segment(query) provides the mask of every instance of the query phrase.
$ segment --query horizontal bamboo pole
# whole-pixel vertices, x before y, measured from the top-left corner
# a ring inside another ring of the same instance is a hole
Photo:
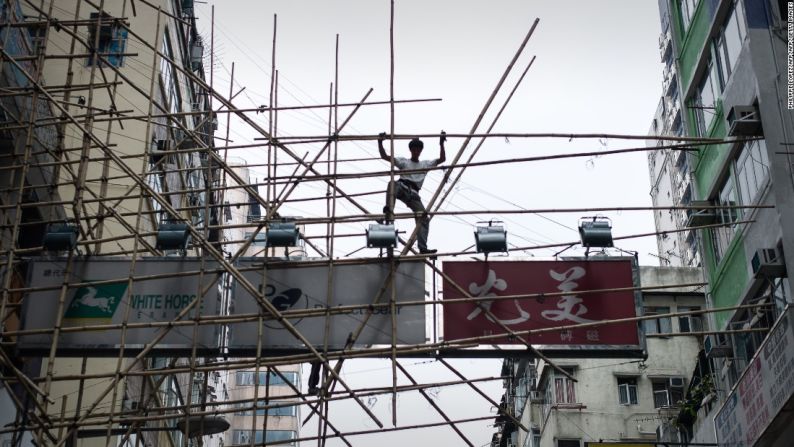
[[[646,320],[713,313],[772,306],[772,304],[748,304],[743,305],[660,314],[599,321],[590,323],[580,323],[546,328],[518,331],[513,331],[516,335],[524,337],[534,335],[618,324],[640,322]],[[482,344],[491,344],[495,341],[507,338],[510,334],[506,332],[448,341],[441,341],[422,344],[397,346],[396,351],[399,356],[442,355],[444,350],[473,348]],[[261,367],[273,367],[310,362],[314,357],[310,354],[297,354],[293,355],[272,356],[258,360],[241,361],[237,362],[232,361],[221,364],[209,364],[197,367],[193,370],[200,372],[209,372],[219,370],[243,369],[257,365]],[[330,351],[324,356],[328,360],[358,358],[389,357],[392,353],[392,347],[374,347],[370,348],[348,349],[340,351]],[[86,379],[103,379],[114,377],[116,373],[96,373],[98,374],[53,375],[50,380],[55,381],[64,381]],[[125,376],[147,376],[164,374],[163,370],[141,370],[137,371],[129,371]],[[182,368],[176,367],[167,371],[173,374],[183,373],[192,371],[189,367]],[[46,378],[32,378],[34,383],[44,381]],[[695,336],[689,332],[688,336]]]
[[[74,54],[46,54],[41,56],[46,59],[80,59],[93,57],[95,53],[76,53]],[[140,55],[137,53],[128,53],[106,52],[96,53],[101,56],[107,57],[112,56],[135,57]],[[10,58],[18,62],[25,61],[32,61],[39,60],[40,56],[17,56]]]
[[[709,138],[669,135],[642,135],[595,133],[469,133],[461,133],[447,132],[446,137],[451,138],[549,138],[573,140],[578,139],[600,139],[662,141],[674,141],[700,144],[707,143],[730,143],[756,140],[763,137]],[[436,132],[429,134],[402,134],[386,135],[386,139],[407,140],[415,138],[438,138],[442,135]],[[339,135],[337,140],[342,141],[377,140],[381,136],[377,135]],[[321,140],[329,137],[324,135],[315,135],[313,136],[282,136],[279,140],[286,141],[297,139],[314,139]]]
[[[645,152],[661,150],[696,150],[691,143],[680,143],[650,147],[625,148],[608,151],[593,151],[574,153],[495,160],[484,162],[458,163],[453,167],[471,167],[510,163],[515,163],[550,160],[564,158],[577,158],[636,152]],[[207,152],[208,148],[192,148],[188,149],[176,149],[165,151],[158,151],[156,155],[163,155],[184,154],[196,152]],[[326,180],[336,178],[351,178],[349,174],[338,174],[334,175],[317,175],[306,177],[301,177],[302,181],[313,180]],[[223,147],[224,150],[265,147],[271,146],[269,142],[260,144],[251,144]],[[404,173],[425,172],[451,168],[445,166],[422,169],[401,171]],[[295,180],[294,176],[275,177],[274,180],[288,183]],[[120,159],[143,158],[145,154],[119,155]],[[699,145],[707,145],[724,144],[722,140],[703,141]],[[379,176],[388,175],[381,171],[373,171],[366,173],[360,173],[368,176]],[[95,157],[87,160],[96,162],[109,160],[109,157]],[[80,161],[71,160],[60,163],[75,163]],[[72,151],[79,151],[83,148],[76,148]],[[39,166],[39,164],[33,164],[30,166]],[[219,147],[212,150],[219,150]],[[50,166],[46,164],[40,166]],[[167,125],[162,126],[171,127]]]

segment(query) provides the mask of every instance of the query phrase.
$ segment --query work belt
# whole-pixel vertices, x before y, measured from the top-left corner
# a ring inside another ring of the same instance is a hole
[[[400,182],[406,185],[411,189],[417,192],[421,191],[420,190],[419,186],[414,182],[406,179],[399,179],[398,182]]]

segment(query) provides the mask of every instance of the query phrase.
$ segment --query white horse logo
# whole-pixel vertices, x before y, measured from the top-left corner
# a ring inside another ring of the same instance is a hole
[[[88,292],[86,293],[74,302],[73,306],[81,305],[89,307],[95,307],[103,311],[109,312],[113,309],[110,308],[116,298],[112,296],[106,297],[96,297],[97,291],[95,287],[87,286]]]

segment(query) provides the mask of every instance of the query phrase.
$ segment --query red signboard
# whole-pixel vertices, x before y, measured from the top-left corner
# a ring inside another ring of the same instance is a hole
[[[490,262],[443,262],[443,272],[471,296],[477,298],[534,294],[555,294],[551,296],[482,301],[480,306],[473,302],[447,303],[443,306],[445,340],[450,341],[495,334],[505,333],[503,325],[516,332],[596,322],[607,320],[636,317],[638,302],[635,290],[589,293],[584,291],[636,287],[633,261],[630,257],[605,260],[520,261]],[[640,343],[637,321],[630,322],[541,333],[522,337],[534,345],[552,345],[551,348],[566,347],[637,349]],[[445,279],[443,296],[445,300],[467,297]],[[500,338],[488,342],[496,344],[515,344],[521,342],[514,339]],[[488,315],[482,308],[488,309],[493,316]]]

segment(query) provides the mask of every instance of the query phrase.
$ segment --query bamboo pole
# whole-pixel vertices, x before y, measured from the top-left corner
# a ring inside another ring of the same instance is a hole
[[[624,148],[606,151],[602,150],[528,157],[517,157],[506,159],[477,162],[459,163],[454,166],[460,168],[490,166],[494,165],[533,162],[573,158],[578,158],[641,152],[649,152],[661,150],[692,151],[698,150],[687,144],[673,144],[664,146]],[[391,171],[371,171],[353,175],[349,173],[338,178],[350,178],[373,177],[389,175]],[[164,156],[176,154],[183,154],[202,151],[206,149],[201,148],[197,149],[183,149],[164,151],[157,152]],[[405,170],[406,173],[416,173],[447,169],[450,168],[444,166],[410,170]],[[55,166],[68,163],[75,164],[79,161],[69,162],[49,162],[32,164],[32,166],[39,167]],[[305,177],[305,172],[303,176],[287,176],[274,178],[281,184],[287,181],[293,181]],[[331,176],[318,174],[309,177],[305,181],[328,181]],[[264,145],[241,145],[239,146],[229,146],[229,149],[243,149],[253,147],[260,147]],[[120,159],[141,159],[141,154],[134,155],[121,155]],[[108,157],[90,157],[88,161],[107,161]],[[358,161],[377,160],[377,158],[368,158],[364,159],[352,159],[344,161]],[[268,166],[264,164],[253,164],[248,166]],[[7,170],[16,166],[9,166],[1,169]],[[241,186],[254,186],[249,183],[245,183]],[[318,160],[312,163],[324,164]],[[113,178],[117,179],[124,177],[118,176]]]

